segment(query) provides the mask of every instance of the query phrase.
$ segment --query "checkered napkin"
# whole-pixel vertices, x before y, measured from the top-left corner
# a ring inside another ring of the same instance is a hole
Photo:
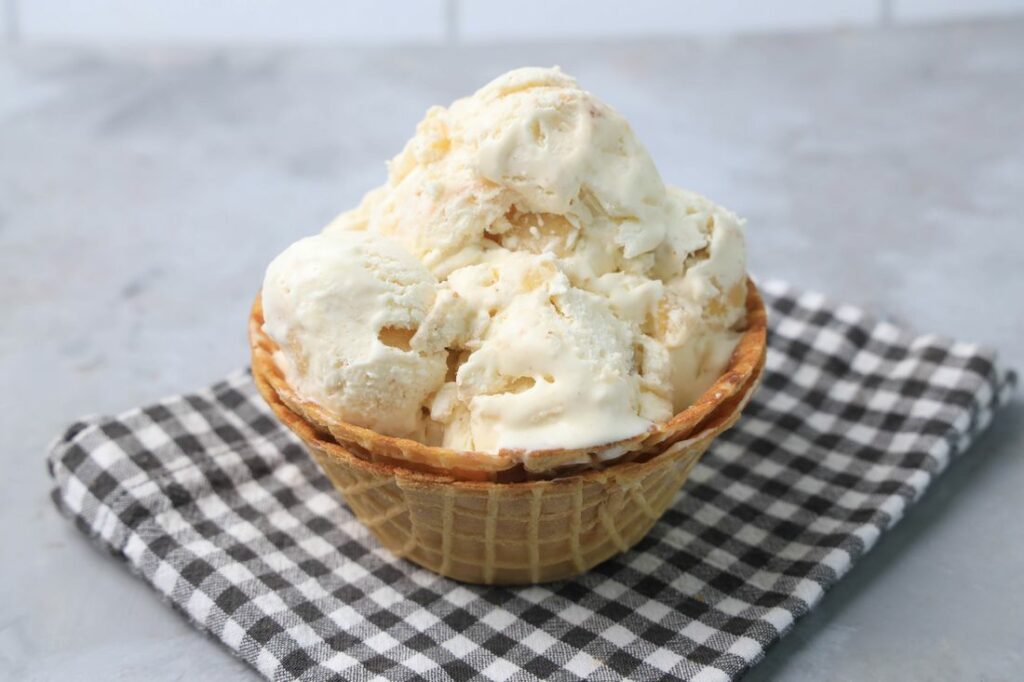
[[[715,442],[662,520],[634,549],[571,581],[526,588],[469,586],[444,579],[392,556],[369,536],[292,434],[277,424],[245,371],[203,390],[119,415],[87,419],[72,425],[54,446],[49,459],[56,503],[82,530],[123,560],[176,608],[267,677],[275,680],[386,679],[555,679],[680,678],[706,681],[735,679],[756,662],[912,504],[953,457],[964,451],[1008,396],[1015,377],[997,367],[993,354],[972,345],[926,336],[912,337],[855,309],[773,283],[764,286],[771,323],[768,362],[762,385],[738,425]]]

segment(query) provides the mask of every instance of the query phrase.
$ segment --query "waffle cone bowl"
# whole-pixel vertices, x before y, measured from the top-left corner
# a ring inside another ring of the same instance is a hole
[[[552,581],[577,575],[638,543],[661,517],[712,440],[734,423],[756,387],[764,366],[766,342],[766,312],[756,286],[748,281],[747,326],[722,376],[692,405],[650,431],[630,439],[586,450],[502,451],[497,454],[455,451],[381,434],[334,419],[319,406],[298,397],[274,362],[275,343],[264,334],[260,299],[253,305],[249,326],[253,375],[258,389],[280,420],[301,439],[356,515],[390,551],[436,573],[473,584],[524,584]]]

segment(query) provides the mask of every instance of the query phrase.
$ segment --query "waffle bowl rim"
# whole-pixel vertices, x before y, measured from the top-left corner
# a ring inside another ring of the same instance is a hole
[[[557,482],[574,477],[606,473],[611,469],[653,464],[676,445],[715,437],[734,423],[759,383],[765,361],[767,334],[767,312],[755,284],[747,278],[747,325],[724,372],[694,403],[655,428],[636,437],[603,445],[571,450],[541,450],[530,453],[535,468],[527,471],[526,480],[500,481],[493,478],[521,463],[522,451],[501,451],[497,454],[454,450],[426,445],[414,440],[383,435],[371,430],[327,418],[321,407],[297,397],[271,357],[276,346],[262,330],[261,296],[257,295],[249,315],[249,339],[252,356],[252,372],[259,391],[279,420],[308,445],[331,455],[403,475],[409,480],[470,484]],[[559,460],[578,461],[580,453],[593,453],[625,446],[624,452],[585,468],[559,466]],[[358,449],[366,450],[372,459],[358,455]],[[536,467],[538,461],[549,466]]]
[[[461,479],[451,474],[409,468],[397,460],[371,461],[354,454],[344,445],[331,440],[325,440],[303,417],[287,407],[264,377],[254,373],[254,379],[260,394],[269,405],[277,418],[307,447],[376,476],[394,477],[408,484],[430,487],[439,485],[456,487],[461,491],[487,493],[496,485],[504,489],[573,486],[591,479],[600,480],[630,476],[641,477],[664,465],[666,461],[691,452],[696,447],[703,447],[733,425],[756,388],[758,381],[754,380],[735,410],[724,414],[694,436],[674,443],[646,460],[615,462],[602,469],[593,468],[548,478],[537,478],[510,482]]]

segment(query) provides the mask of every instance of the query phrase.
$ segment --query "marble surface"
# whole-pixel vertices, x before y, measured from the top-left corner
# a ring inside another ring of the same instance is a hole
[[[1024,22],[735,39],[436,48],[281,50],[137,50],[3,48],[0,54],[0,401],[4,438],[0,495],[4,558],[0,565],[0,679],[249,679],[256,675],[192,628],[120,563],[101,552],[53,510],[42,453],[63,424],[84,413],[119,410],[209,382],[245,363],[244,318],[266,262],[289,242],[314,230],[384,177],[383,160],[398,150],[427,106],[467,92],[503,70],[523,63],[560,64],[628,115],[669,181],[707,193],[747,216],[752,268],[869,308],[908,326],[994,345],[1012,365],[1024,367],[1024,228],[1020,200],[1024,178]],[[1024,513],[1024,406],[1018,398],[967,457],[954,464],[910,513],[749,676],[748,680],[1020,680],[1024,674]]]

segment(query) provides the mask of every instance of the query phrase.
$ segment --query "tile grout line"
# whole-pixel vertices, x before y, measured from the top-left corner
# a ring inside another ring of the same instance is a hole
[[[19,23],[18,0],[4,0],[3,11],[5,28],[4,29],[4,40],[9,43],[14,44],[19,42],[20,35],[18,23]]]
[[[894,5],[897,0],[879,0],[879,11],[878,22],[881,27],[890,27],[893,23]]]
[[[460,10],[459,3],[460,0],[445,0],[443,8],[444,30],[445,43],[448,45],[454,45],[459,43],[459,34],[458,27]]]

